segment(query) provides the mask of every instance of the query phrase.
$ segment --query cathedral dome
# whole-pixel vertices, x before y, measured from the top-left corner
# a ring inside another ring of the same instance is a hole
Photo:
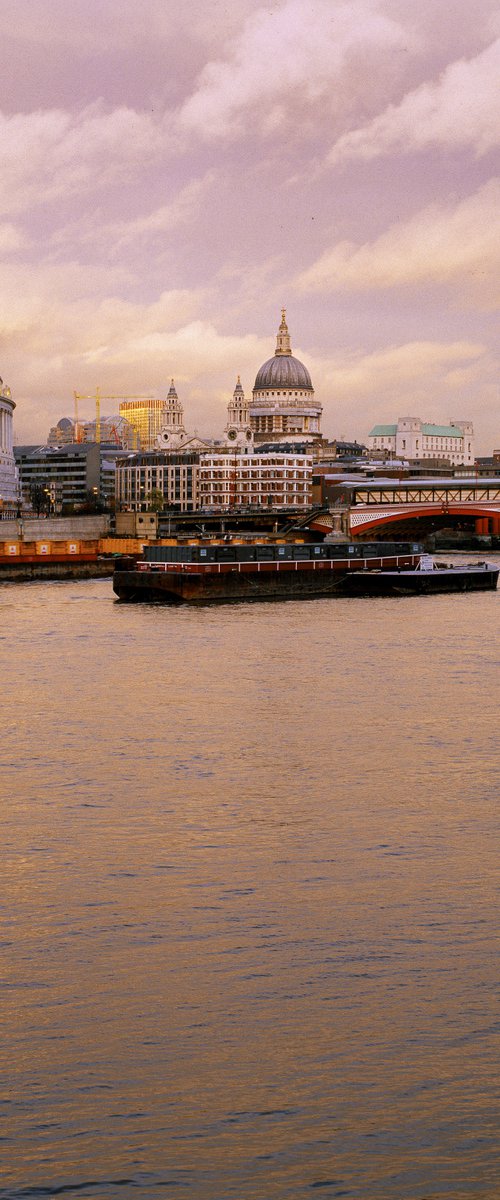
[[[289,332],[286,322],[285,310],[283,308],[281,322],[278,332],[275,354],[260,367],[255,380],[254,393],[275,389],[296,389],[313,391],[311,379],[309,372],[302,362],[292,355]]]
[[[254,390],[274,389],[282,387],[289,388],[296,388],[312,390],[312,384],[310,375],[303,363],[292,355],[275,355],[264,363],[260,368],[256,376]]]
[[[315,399],[314,390],[308,369],[292,353],[291,342],[286,319],[285,309],[283,309],[277,337],[275,354],[260,367],[256,377],[251,401],[248,410],[250,425],[255,444],[286,442],[296,445],[321,440],[321,403]]]

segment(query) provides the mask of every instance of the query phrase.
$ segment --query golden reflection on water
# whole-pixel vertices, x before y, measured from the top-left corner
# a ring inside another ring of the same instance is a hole
[[[496,1028],[498,720],[498,594],[397,600],[297,602],[188,611],[114,604],[108,582],[2,587],[4,682],[3,1012],[10,1091],[4,1119],[3,1197],[17,1196],[22,1188],[80,1187],[83,1195],[119,1195],[190,1195],[196,1199],[305,1197],[316,1187],[326,1194],[378,1199],[493,1197],[499,1189]]]

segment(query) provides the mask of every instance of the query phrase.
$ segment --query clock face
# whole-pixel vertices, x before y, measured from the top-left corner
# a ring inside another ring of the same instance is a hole
[[[231,428],[228,432],[228,438],[233,441],[235,440],[237,435],[236,430],[232,429]]]

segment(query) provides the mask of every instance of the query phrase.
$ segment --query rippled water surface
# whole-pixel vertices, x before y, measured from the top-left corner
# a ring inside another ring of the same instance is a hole
[[[197,1200],[294,1200],[320,1195],[375,1200],[500,1197],[498,1018],[499,593],[395,600],[327,600],[193,609],[118,605],[107,580],[76,583],[7,585],[0,587],[2,699],[2,1119],[0,1127],[0,1196],[167,1197]]]

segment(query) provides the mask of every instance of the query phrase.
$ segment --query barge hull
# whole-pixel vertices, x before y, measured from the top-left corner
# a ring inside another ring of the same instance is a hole
[[[358,574],[367,575],[369,571],[362,560],[355,563],[330,562],[320,563],[301,562],[288,564],[261,563],[258,569],[254,563],[241,564],[239,568],[227,566],[222,571],[183,569],[156,570],[132,569],[115,569],[113,581],[114,592],[120,600],[129,602],[152,601],[173,604],[205,604],[213,602],[253,601],[314,598],[350,595],[351,579]]]
[[[355,575],[350,581],[350,594],[360,596],[384,596],[433,595],[443,593],[455,593],[477,591],[496,590],[500,570],[494,567],[470,567],[460,568],[454,567],[424,571],[399,572],[395,571],[375,572],[360,577]]]

